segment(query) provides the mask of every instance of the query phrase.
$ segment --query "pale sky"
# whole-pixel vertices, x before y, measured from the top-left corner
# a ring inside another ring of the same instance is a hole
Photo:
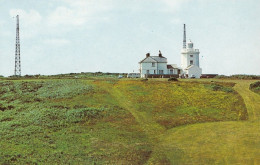
[[[20,14],[21,57],[22,75],[29,74],[51,74],[85,72],[134,72],[138,72],[139,66],[138,62],[142,60],[147,52],[157,56],[159,49],[168,60],[168,63],[180,65],[181,58],[180,53],[182,47],[183,33],[183,23],[187,25],[187,39],[191,39],[194,43],[195,48],[200,49],[200,62],[203,73],[229,74],[251,74],[260,75],[260,0],[41,0],[0,0],[0,75],[8,76],[14,74],[16,21],[13,17]]]

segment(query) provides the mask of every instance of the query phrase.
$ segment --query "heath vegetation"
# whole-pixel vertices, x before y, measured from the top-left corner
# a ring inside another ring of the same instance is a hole
[[[0,80],[0,89],[0,164],[127,164],[155,164],[190,163],[191,159],[186,156],[190,153],[185,150],[185,145],[183,139],[188,138],[190,132],[183,132],[182,141],[178,133],[174,131],[201,123],[221,123],[248,120],[249,116],[246,105],[238,92],[234,89],[235,83],[214,81],[161,81],[149,79],[149,81],[118,79],[108,76],[102,77],[78,78],[31,78],[16,80]],[[208,162],[218,161],[214,159]],[[196,140],[191,138],[190,141]],[[175,139],[178,143],[174,143]]]
[[[255,82],[249,85],[251,86],[249,87],[250,89],[251,90],[256,93],[260,94],[260,81],[256,81],[258,82]]]

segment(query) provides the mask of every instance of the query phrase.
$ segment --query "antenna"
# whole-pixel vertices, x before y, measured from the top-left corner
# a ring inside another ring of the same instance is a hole
[[[15,68],[14,75],[17,76],[21,76],[21,67],[20,52],[20,44],[19,29],[19,15],[17,15],[16,18],[17,18],[16,31],[16,43],[15,58]]]
[[[186,49],[186,27],[184,23],[184,28],[183,41],[183,49]]]

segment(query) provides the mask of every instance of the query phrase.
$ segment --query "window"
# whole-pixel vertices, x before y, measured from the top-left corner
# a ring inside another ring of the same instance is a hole
[[[156,70],[154,70],[154,74],[156,74]]]
[[[193,60],[190,60],[190,65],[193,65]]]
[[[163,74],[163,70],[159,70],[159,74]]]
[[[193,57],[193,55],[190,55],[190,57]]]
[[[147,69],[146,74],[149,74],[149,70],[148,71]]]
[[[173,70],[171,68],[170,73],[171,74],[173,74]]]
[[[152,67],[155,67],[155,63],[152,63]]]

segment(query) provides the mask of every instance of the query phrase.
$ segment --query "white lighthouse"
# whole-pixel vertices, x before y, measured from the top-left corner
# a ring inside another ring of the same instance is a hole
[[[191,78],[192,77],[196,78],[200,78],[201,74],[202,74],[202,70],[199,65],[199,53],[200,55],[199,49],[194,49],[194,45],[193,42],[189,41],[186,45],[186,28],[184,23],[184,35],[183,44],[183,48],[181,52],[181,67],[183,71],[183,74],[187,77]]]

